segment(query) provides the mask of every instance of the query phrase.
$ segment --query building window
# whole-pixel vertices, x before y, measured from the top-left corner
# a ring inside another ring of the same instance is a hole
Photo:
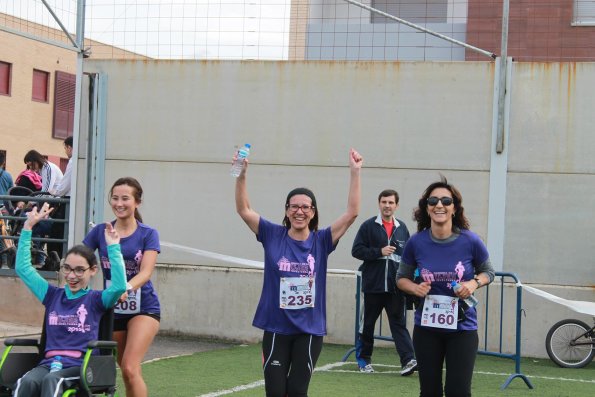
[[[69,159],[67,158],[60,157],[59,166],[59,167],[63,173],[65,173],[67,165],[68,165]]]
[[[578,26],[584,25],[589,26],[595,26],[595,0],[574,0],[573,25]]]
[[[34,69],[33,71],[32,100],[41,102],[48,103],[49,93],[49,73],[39,70]]]
[[[76,75],[64,72],[56,71],[55,79],[54,102],[54,112],[52,138],[64,139],[69,136],[73,135],[74,114]]]
[[[11,92],[11,65],[12,64],[0,61],[0,95],[6,95],[10,96]]]
[[[371,7],[413,23],[447,23],[448,0],[372,0]],[[383,16],[372,11],[371,16],[371,23],[398,23],[394,20]]]

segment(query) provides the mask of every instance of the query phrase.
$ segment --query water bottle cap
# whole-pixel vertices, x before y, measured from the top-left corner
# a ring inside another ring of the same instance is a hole
[[[454,287],[458,284],[457,283],[456,281],[452,281],[451,284],[452,287]]]
[[[251,144],[246,143],[245,146],[245,147],[250,148],[251,148]]]

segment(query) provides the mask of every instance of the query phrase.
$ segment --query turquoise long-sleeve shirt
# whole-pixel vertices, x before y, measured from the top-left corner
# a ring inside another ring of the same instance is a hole
[[[43,302],[48,290],[49,283],[33,268],[31,260],[31,242],[32,230],[22,230],[20,235],[16,259],[16,273],[39,300]],[[114,306],[120,297],[126,290],[126,280],[123,257],[121,253],[120,244],[112,244],[107,247],[108,251],[108,256],[111,264],[112,278],[112,282],[110,286],[102,291],[102,301],[105,308],[108,309]],[[90,289],[88,287],[72,293],[69,288],[64,288],[68,299],[76,299],[88,293]]]

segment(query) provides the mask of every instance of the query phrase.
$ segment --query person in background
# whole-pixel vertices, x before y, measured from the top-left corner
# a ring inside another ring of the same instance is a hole
[[[64,150],[69,160],[63,177],[59,184],[50,193],[55,196],[69,198],[71,189],[71,178],[73,162],[72,153],[73,155],[73,139],[71,135],[64,140]],[[55,222],[51,224],[50,237],[58,239],[63,239],[64,237],[65,224],[60,222]],[[53,212],[53,219],[66,219],[66,212],[67,204],[62,203],[57,204]],[[64,250],[62,243],[47,243],[47,253],[56,252],[58,259],[60,259]]]
[[[34,171],[41,175],[42,183],[41,191],[51,193],[60,183],[63,177],[63,173],[57,165],[45,159],[40,153],[35,150],[31,150],[24,156],[24,161],[28,168],[29,169]]]
[[[399,195],[395,190],[390,189],[381,191],[378,197],[379,214],[362,223],[354,240],[352,248],[352,256],[363,261],[359,269],[361,271],[363,299],[364,304],[362,324],[360,327],[359,340],[356,347],[356,356],[360,372],[369,373],[374,372],[371,361],[374,343],[374,333],[376,321],[384,309],[386,313],[395,347],[400,358],[401,368],[400,375],[405,376],[413,374],[417,367],[411,337],[406,327],[405,308],[405,294],[396,287],[396,276],[404,246],[410,236],[407,228],[404,222],[397,219],[394,215],[399,206]]]
[[[36,192],[41,191],[42,185],[42,180],[40,175],[36,172],[30,169],[26,166],[25,170],[22,171],[17,177],[15,181],[15,186],[23,187],[28,189],[32,192]]]
[[[71,136],[65,139],[63,143],[65,152],[69,160],[62,179],[57,185],[54,190],[49,192],[57,197],[70,196],[71,186],[71,178],[73,162],[73,137]],[[53,215],[56,216],[56,214]]]
[[[49,284],[33,267],[31,261],[31,243],[32,229],[35,224],[47,218],[51,210],[46,202],[39,211],[34,207],[28,214],[19,239],[16,262],[16,273],[36,297],[45,307],[45,319],[46,341],[42,359],[38,365],[18,380],[13,389],[15,397],[61,396],[64,390],[80,380],[80,368],[89,342],[98,339],[100,319],[107,310],[113,307],[126,288],[123,260],[120,250],[118,232],[109,224],[104,226],[104,237],[108,246],[108,254],[112,265],[113,283],[106,289],[98,291],[89,288],[91,277],[97,273],[97,260],[92,250],[82,245],[76,245],[70,249],[61,268],[66,284],[60,288]],[[50,365],[56,356],[61,356],[63,369],[55,372],[50,372]],[[58,317],[66,320],[58,323],[51,321],[51,317]]]
[[[13,187],[13,180],[11,174],[5,170],[5,164],[6,160],[4,152],[0,152],[0,195],[8,195],[8,190]],[[8,265],[8,254],[3,252],[8,246],[8,245],[12,246],[12,244],[6,244],[4,239],[0,237],[0,267]],[[7,234],[5,227],[6,226],[3,219],[0,219],[0,224],[1,234],[3,235]],[[0,206],[4,204],[3,213],[5,210],[7,215],[8,213],[9,202],[7,202],[0,201]]]
[[[150,279],[155,268],[160,246],[158,231],[143,223],[138,208],[142,202],[143,189],[138,181],[130,176],[116,180],[109,192],[109,201],[116,220],[111,222],[121,238],[121,247],[126,269],[127,281],[127,290],[121,297],[114,310],[115,315],[113,336],[117,343],[118,361],[128,397],[144,397],[148,395],[147,387],[142,376],[141,362],[159,329],[160,317],[160,305],[158,297]],[[97,225],[84,237],[83,244],[94,250],[98,250],[104,277],[104,285],[109,286],[112,281],[111,264],[107,254],[107,243],[103,237],[105,225]]]
[[[307,396],[311,376],[322,348],[323,337],[326,333],[326,277],[328,256],[334,250],[340,239],[358,216],[360,204],[360,172],[363,160],[358,152],[352,149],[349,153],[350,184],[346,211],[327,228],[318,230],[319,213],[314,195],[311,190],[304,188],[293,189],[286,197],[283,225],[274,224],[260,216],[250,205],[246,184],[248,160],[244,159],[242,171],[236,180],[235,193],[236,210],[242,219],[263,245],[265,259],[263,289],[252,325],[264,331],[262,347],[266,397],[284,397]]]
[[[5,164],[6,160],[4,152],[0,152],[0,195],[7,195],[10,188],[14,186],[13,179],[10,173],[5,170]]]
[[[471,396],[471,384],[478,343],[476,307],[468,307],[464,301],[479,288],[492,282],[495,275],[486,247],[478,235],[469,230],[469,222],[465,215],[461,193],[442,176],[440,180],[429,185],[424,192],[414,212],[414,218],[417,222],[417,233],[411,237],[405,247],[397,275],[397,284],[400,289],[422,299],[415,313],[415,323],[413,335],[413,343],[418,364],[420,397],[451,396]],[[451,286],[452,280],[460,283],[461,287],[456,293]],[[413,281],[416,268],[422,280],[419,284]],[[446,371],[444,390],[442,381],[444,363]]]

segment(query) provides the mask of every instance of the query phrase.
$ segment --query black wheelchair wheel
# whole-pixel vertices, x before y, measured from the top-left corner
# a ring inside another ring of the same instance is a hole
[[[592,360],[595,354],[593,347],[595,343],[593,329],[582,321],[571,319],[566,319],[559,322],[552,326],[546,337],[546,348],[548,355],[552,361],[561,367],[568,368],[581,368],[589,364]]]

